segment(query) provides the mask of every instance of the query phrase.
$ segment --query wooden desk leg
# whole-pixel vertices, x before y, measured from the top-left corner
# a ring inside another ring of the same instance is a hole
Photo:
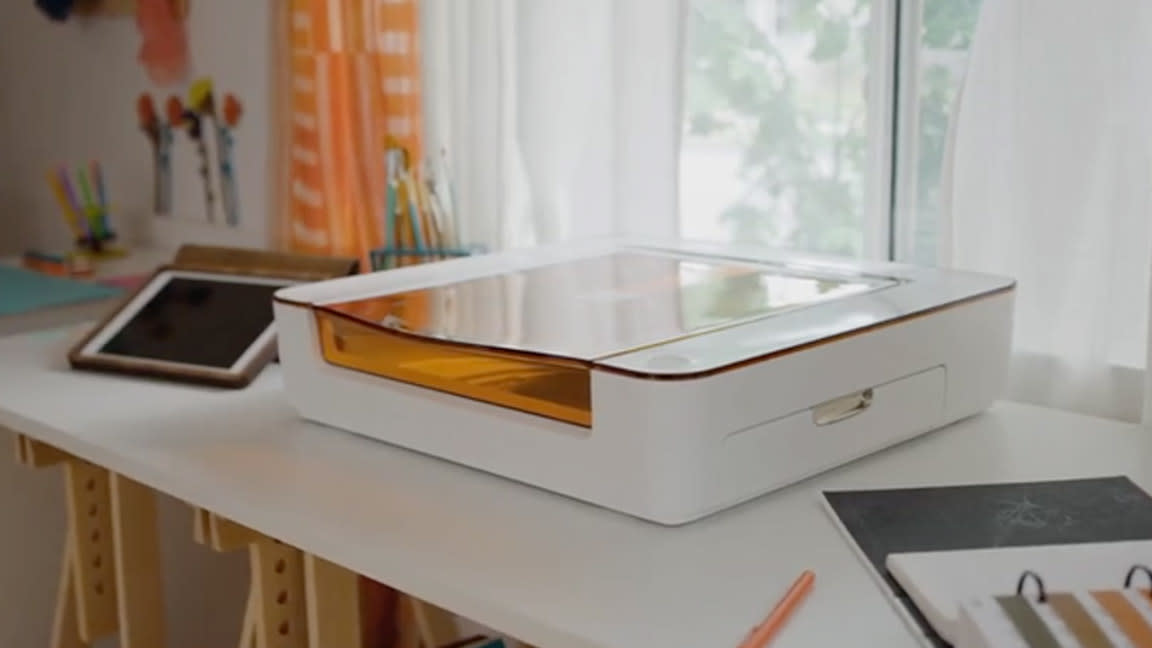
[[[166,644],[165,611],[163,588],[163,575],[157,528],[155,495],[150,489],[125,477],[112,474],[110,487],[119,615],[120,637],[119,648],[161,648]]]
[[[207,511],[197,509],[194,513],[194,535],[197,541],[221,552],[247,548],[250,555],[250,587],[239,648],[363,648],[374,639],[364,628],[365,619],[361,613],[361,581],[357,574],[336,564],[303,552]],[[399,646],[406,648],[434,648],[456,641],[458,637],[453,616],[445,611],[407,596],[402,596],[400,603],[402,617]]]
[[[307,592],[307,616],[310,644],[310,648],[358,648],[375,644],[366,643],[364,623],[360,610],[361,583],[359,575],[339,565],[310,554],[304,554],[305,587]],[[454,616],[445,611],[407,595],[400,595],[400,629],[398,643],[399,648],[435,648],[449,644],[459,639]]]
[[[304,569],[309,646],[313,648],[362,648],[363,642],[360,612],[360,576],[338,565],[307,553],[304,557]]]
[[[193,532],[196,542],[206,545],[218,552],[229,552],[248,548],[252,543],[257,541],[261,536],[256,532],[199,508],[194,508]],[[239,648],[262,648],[265,644],[260,643],[257,633],[259,610],[258,590],[254,580],[250,583],[240,635]]]
[[[248,547],[250,563],[250,586],[240,644],[240,648],[308,648],[308,630],[305,595],[303,556],[300,551],[240,525],[210,513],[198,510],[195,514],[194,523],[196,536],[217,551],[230,551]]]
[[[73,543],[70,530],[66,538],[61,567],[51,639],[51,648],[86,648],[90,645],[80,638],[76,607],[73,569],[74,563],[71,556],[71,547]]]
[[[254,600],[257,613],[256,635],[258,648],[308,648],[308,635],[302,552],[294,548],[273,540],[266,539],[252,544],[249,548],[252,574],[252,582],[256,589]]]
[[[68,497],[69,524],[72,548],[74,590],[76,595],[80,636],[91,643],[102,637],[116,633],[118,629],[117,594],[114,566],[113,538],[111,524],[108,471],[75,458],[65,462],[66,490]]]
[[[247,598],[239,648],[257,648],[256,635],[256,617],[258,613],[257,607],[258,603],[256,599],[255,589],[250,588]]]
[[[117,632],[118,628],[116,579],[109,491],[109,476],[107,470],[19,434],[17,438],[17,457],[25,466],[40,467],[63,464],[65,474],[65,490],[68,529],[62,558],[61,579],[53,628],[53,648],[71,648],[88,644]]]

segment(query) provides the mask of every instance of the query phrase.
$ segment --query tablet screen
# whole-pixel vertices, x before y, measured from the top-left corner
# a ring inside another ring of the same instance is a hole
[[[234,365],[273,322],[272,297],[274,292],[285,285],[173,276],[99,348],[99,353],[228,369]]]

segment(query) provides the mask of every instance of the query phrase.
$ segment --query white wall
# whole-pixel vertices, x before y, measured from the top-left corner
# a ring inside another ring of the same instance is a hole
[[[267,192],[270,16],[268,0],[192,0],[189,27],[193,79],[203,75],[213,77],[217,93],[234,92],[244,105],[246,113],[236,133],[236,165],[243,221],[240,230],[206,226],[197,154],[185,133],[176,133],[173,167],[175,217],[167,220],[151,218],[152,174],[150,146],[137,124],[136,103],[139,93],[152,92],[161,107],[169,93],[186,97],[186,87],[155,88],[136,61],[140,38],[133,18],[90,18],[55,24],[40,14],[31,0],[0,2],[0,254],[16,252],[28,246],[67,246],[68,235],[44,178],[46,170],[59,163],[82,164],[95,157],[103,162],[116,227],[150,232],[161,246],[172,247],[186,240],[259,246],[267,242]]]
[[[245,222],[240,230],[203,226],[202,192],[193,148],[183,133],[178,134],[174,163],[174,220],[162,221],[151,219],[151,152],[136,123],[136,97],[142,92],[186,94],[185,88],[153,89],[135,59],[140,40],[133,19],[92,19],[56,25],[42,16],[31,0],[1,0],[0,5],[0,255],[17,252],[28,246],[67,246],[68,236],[44,179],[45,170],[58,163],[81,164],[94,157],[102,160],[117,229],[125,229],[125,219],[135,218],[135,230],[149,232],[161,246],[172,247],[185,240],[257,246],[266,242],[266,210],[269,12],[267,0],[191,0],[190,32],[194,76],[213,76],[218,92],[234,92],[246,106],[245,118],[237,132],[237,170]],[[63,537],[62,475],[58,469],[32,470],[15,465],[10,435],[0,430],[0,514],[6,518],[0,538],[0,646],[47,646]],[[247,586],[244,554],[216,555],[191,542],[191,511],[183,504],[162,497],[160,511],[168,600],[171,648],[235,645]]]

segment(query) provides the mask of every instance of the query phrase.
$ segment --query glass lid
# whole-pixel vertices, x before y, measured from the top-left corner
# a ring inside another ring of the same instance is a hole
[[[481,347],[519,351],[592,361],[838,298],[886,288],[900,283],[894,278],[816,270],[687,253],[637,249],[627,249],[597,256],[522,269],[453,283],[353,300],[323,304],[320,308],[375,326],[428,338]]]

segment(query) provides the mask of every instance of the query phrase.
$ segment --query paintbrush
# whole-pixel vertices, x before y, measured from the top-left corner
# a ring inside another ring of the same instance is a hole
[[[215,199],[212,189],[211,173],[207,148],[203,137],[202,120],[196,112],[185,109],[180,99],[175,96],[171,96],[166,105],[169,122],[175,127],[184,126],[189,136],[196,145],[200,160],[199,172],[203,182],[207,217],[209,222],[215,222],[214,209]]]
[[[85,238],[86,232],[85,226],[81,225],[80,216],[76,211],[74,199],[69,197],[69,190],[61,180],[59,172],[51,171],[47,173],[47,180],[59,205],[62,214],[67,225],[71,231],[76,242],[80,242]]]
[[[229,224],[234,226],[238,225],[240,218],[240,207],[234,159],[235,141],[233,133],[238,126],[243,114],[243,105],[233,94],[226,94],[224,99],[222,113],[217,121],[219,144],[218,153],[222,187],[227,200],[226,220]]]
[[[152,149],[153,158],[154,200],[154,212],[158,214],[164,213],[163,205],[160,150],[161,146],[161,134],[160,119],[153,100],[149,94],[142,94],[138,97],[137,106],[137,111],[139,126],[148,139]]]
[[[220,185],[221,200],[227,224],[237,226],[239,219],[237,192],[232,157],[234,141],[229,127],[238,123],[242,110],[238,101],[229,94],[225,99],[224,111],[230,115],[221,115],[216,102],[212,79],[202,78],[193,83],[189,90],[188,108],[211,122],[214,131],[218,178]]]
[[[137,110],[140,127],[151,144],[153,156],[154,184],[154,212],[158,214],[169,214],[171,209],[171,151],[172,137],[171,126],[158,113],[152,97],[143,93],[138,99]]]

